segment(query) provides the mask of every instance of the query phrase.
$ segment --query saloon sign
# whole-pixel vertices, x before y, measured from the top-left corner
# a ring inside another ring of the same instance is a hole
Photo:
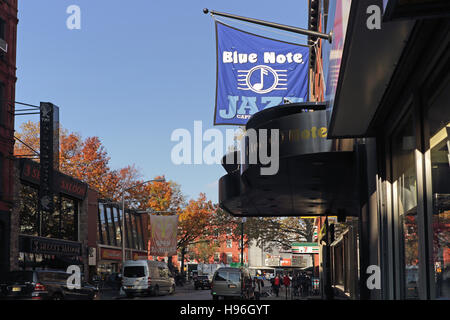
[[[60,256],[82,256],[82,248],[80,243],[70,241],[50,239],[39,237],[20,235],[19,237],[20,247],[20,251],[25,252],[40,254],[44,254]]]
[[[273,107],[284,103],[303,102],[307,101],[308,91],[308,69],[309,47],[285,42],[259,36],[216,22],[217,52],[217,84],[215,117],[214,124],[233,125],[245,125],[250,117],[255,113],[263,109]]]

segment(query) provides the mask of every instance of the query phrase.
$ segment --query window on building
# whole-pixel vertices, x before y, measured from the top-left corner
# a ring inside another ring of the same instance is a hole
[[[403,242],[400,248],[402,257],[404,261],[404,297],[407,299],[417,299],[419,295],[419,238],[417,216],[417,184],[415,160],[415,152],[416,146],[414,125],[412,115],[405,117],[405,121],[394,134],[392,144],[392,165],[395,197],[394,204],[401,226],[403,234]]]
[[[132,232],[133,226],[130,212],[126,212],[127,231],[128,241],[128,248],[134,248],[134,241]]]
[[[114,219],[115,231],[115,235],[117,246],[121,246],[122,245],[121,240],[121,220],[119,216],[119,209],[116,207],[112,207]]]
[[[54,209],[52,213],[43,211],[41,210],[40,214],[41,232],[40,236],[44,237],[55,238],[59,238],[59,234],[61,227],[61,222],[59,196],[55,194],[54,199]]]
[[[25,184],[20,187],[20,234],[45,237],[75,241],[78,241],[78,201],[66,197],[61,195],[54,196],[54,213],[40,212],[38,207],[39,199],[39,192],[37,188]]]
[[[78,223],[78,201],[62,196],[61,197],[61,212],[60,210],[61,218],[61,234],[60,238],[67,240],[77,241],[78,236],[77,234],[78,228],[76,227]]]
[[[114,223],[114,219],[112,213],[112,208],[109,206],[107,206],[106,209],[106,215],[108,224],[109,236],[110,240],[109,241],[111,245],[116,246],[117,246],[116,237],[116,232]]]
[[[226,247],[228,248],[232,248],[232,241],[233,240],[229,239],[227,240],[226,241]]]
[[[135,247],[139,250],[143,250],[144,246],[143,245],[143,233],[142,222],[142,218],[139,214],[137,217],[136,215],[136,220],[137,234],[138,240],[137,247]]]
[[[430,141],[432,196],[432,203],[431,207],[432,221],[433,261],[435,285],[435,297],[439,299],[450,299],[450,101],[450,85],[448,85],[431,105],[428,111],[428,126]]]
[[[232,253],[228,253],[226,254],[227,256],[227,264],[231,264],[233,261],[233,257]]]
[[[109,245],[108,228],[107,220],[106,218],[105,205],[104,204],[100,204],[99,207],[99,225],[101,237],[101,243],[107,245]]]
[[[38,208],[38,189],[27,185],[23,185],[20,189],[20,227],[20,233],[26,235],[37,236],[39,235],[38,224],[39,215]]]

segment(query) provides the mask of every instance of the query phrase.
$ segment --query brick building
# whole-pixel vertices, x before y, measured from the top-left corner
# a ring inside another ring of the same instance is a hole
[[[9,269],[10,226],[11,209],[13,205],[12,198],[12,194],[13,180],[12,175],[14,163],[12,159],[14,143],[14,108],[15,94],[16,72],[16,52],[17,30],[18,19],[17,18],[17,0],[4,0],[0,2],[0,272]]]

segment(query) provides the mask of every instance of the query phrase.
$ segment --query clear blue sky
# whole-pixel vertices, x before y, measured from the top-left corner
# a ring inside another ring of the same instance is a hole
[[[181,185],[182,192],[189,198],[198,196],[199,192],[205,192],[210,200],[218,201],[217,180],[226,173],[220,165],[173,165],[170,158],[171,150],[176,143],[170,141],[171,132],[178,128],[185,128],[192,132],[194,120],[203,120],[203,129],[213,128],[214,105],[215,101],[216,57],[215,36],[213,19],[202,12],[204,8],[307,28],[307,0],[301,0],[251,0],[203,1],[197,0],[181,1],[133,0],[129,1],[109,0],[19,0],[19,16],[17,54],[17,73],[16,100],[38,105],[40,101],[51,101],[60,107],[60,118],[62,126],[85,137],[99,136],[109,155],[111,168],[119,168],[133,163],[141,170],[143,177],[149,179],[162,174]],[[67,7],[74,4],[81,8],[81,30],[66,29]],[[292,42],[306,43],[306,37],[269,33],[240,24],[232,24],[242,29]],[[16,118],[16,129],[24,119],[38,120],[38,116]],[[224,131],[227,127],[216,127]]]

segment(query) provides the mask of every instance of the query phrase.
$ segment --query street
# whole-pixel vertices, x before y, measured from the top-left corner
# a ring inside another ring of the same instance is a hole
[[[120,295],[119,291],[113,290],[106,290],[101,293],[99,300],[199,300],[203,301],[208,300],[212,300],[211,290],[207,289],[201,289],[195,290],[192,283],[188,283],[182,287],[177,286],[174,294],[170,295],[152,296],[137,296],[132,298],[128,298],[122,295]],[[296,300],[302,298],[296,297],[291,297],[289,288],[287,296],[286,298],[286,291],[285,287],[280,288],[279,296],[277,297],[271,293],[270,281],[264,280],[263,294],[260,300]],[[310,300],[320,298],[318,297],[306,297],[301,299],[306,299]]]

